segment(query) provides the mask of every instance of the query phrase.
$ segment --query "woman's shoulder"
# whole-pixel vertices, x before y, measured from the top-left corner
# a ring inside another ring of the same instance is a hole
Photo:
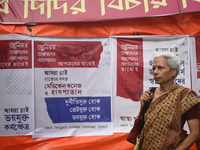
[[[194,91],[187,87],[185,87],[181,85],[176,84],[176,89],[180,91],[181,94],[186,94],[190,92],[194,92]]]
[[[195,96],[198,96],[196,92],[193,90],[187,87],[181,86],[179,85],[182,90],[181,89],[182,93],[180,94],[191,94]]]

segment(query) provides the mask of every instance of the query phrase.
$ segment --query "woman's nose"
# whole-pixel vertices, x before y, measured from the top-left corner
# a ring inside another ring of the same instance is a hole
[[[153,71],[153,74],[157,74],[157,70],[158,71],[156,67]]]

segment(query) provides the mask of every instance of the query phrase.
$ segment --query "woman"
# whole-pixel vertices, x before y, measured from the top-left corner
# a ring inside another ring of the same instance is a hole
[[[160,85],[160,86],[156,88],[154,94],[147,90],[141,97],[141,108],[143,108],[144,104],[150,100],[148,99],[153,99],[145,115],[145,124],[141,132],[141,144],[140,146],[142,150],[186,150],[190,147],[196,142],[199,137],[200,129],[200,125],[199,121],[198,110],[200,110],[200,105],[199,107],[200,100],[194,91],[174,83],[174,79],[176,78],[179,73],[180,69],[180,61],[174,53],[166,52],[155,52],[153,59],[153,75],[156,83]],[[183,126],[186,120],[189,127],[190,133],[187,137],[187,132],[183,130]]]

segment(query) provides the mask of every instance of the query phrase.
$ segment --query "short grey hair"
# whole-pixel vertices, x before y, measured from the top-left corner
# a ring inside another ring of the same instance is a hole
[[[174,79],[177,77],[180,71],[180,62],[179,58],[175,55],[175,53],[170,52],[166,51],[164,52],[160,51],[162,52],[154,52],[152,59],[153,61],[157,58],[162,56],[166,58],[167,64],[172,72],[173,69],[176,69],[176,76],[175,74]]]

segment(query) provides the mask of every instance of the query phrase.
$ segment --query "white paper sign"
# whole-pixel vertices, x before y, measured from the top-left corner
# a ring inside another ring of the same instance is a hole
[[[0,135],[3,136],[31,135],[33,134],[34,128],[34,101],[33,96],[34,94],[33,89],[33,85],[32,52],[32,41],[29,36],[15,35],[1,35],[0,38],[0,97]]]
[[[175,83],[190,88],[190,62],[189,53],[188,36],[135,36],[133,37],[118,37],[112,38],[114,67],[113,84],[114,90],[113,94],[114,104],[114,132],[129,132],[133,125],[135,117],[138,115],[140,108],[140,102],[139,100],[144,91],[149,89],[149,87],[158,87],[153,78],[152,71],[152,67],[153,63],[151,59],[154,52],[157,51],[167,51],[174,52],[179,58],[181,62],[181,68],[180,73],[175,80]]]
[[[111,101],[111,94],[110,49],[110,42],[109,38],[60,38],[34,38],[35,62],[35,86],[36,118],[36,131],[34,137],[80,136],[101,135],[109,135],[113,134],[112,126]]]

